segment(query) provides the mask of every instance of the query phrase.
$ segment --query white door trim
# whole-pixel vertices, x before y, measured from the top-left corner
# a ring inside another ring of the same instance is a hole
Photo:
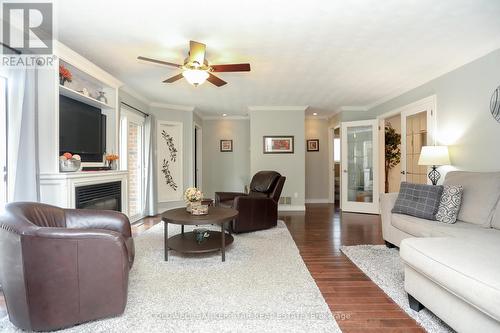
[[[340,129],[341,125],[340,124],[328,127],[328,138],[329,142],[328,143],[329,150],[328,154],[329,162],[328,167],[329,165],[329,203],[335,203],[335,173],[334,150],[334,141],[335,135],[334,133],[336,129]]]
[[[203,157],[203,148],[202,143],[203,145],[202,138],[203,138],[202,133],[202,126],[194,120],[194,125],[193,130],[195,136],[198,131],[199,135],[196,141],[193,141],[193,162],[197,157],[197,165],[193,163],[194,174],[193,177],[193,186],[197,179],[198,180],[197,185],[201,191],[203,187],[202,174],[203,176],[203,165],[202,161]],[[198,156],[195,156],[197,149],[195,149],[195,142],[198,143]],[[195,170],[197,166],[198,170]],[[195,178],[198,177],[198,179]]]
[[[378,119],[373,119],[371,120],[367,120],[347,122],[342,122],[341,125],[341,173],[341,200],[342,204],[341,209],[344,211],[366,213],[375,214],[379,214],[379,170],[379,155],[377,147],[379,147],[379,133],[378,129],[379,121]],[[368,203],[364,202],[356,202],[348,201],[348,181],[346,178],[348,175],[348,151],[347,147],[348,143],[347,137],[347,127],[357,127],[359,126],[372,126],[372,137],[373,147],[372,151],[373,157],[373,193],[372,202]]]
[[[328,129],[328,157],[329,161],[328,165],[329,171],[329,200],[330,204],[335,202],[334,183],[334,172],[333,151],[333,147],[334,133],[335,127],[333,126],[329,126]]]
[[[410,115],[429,110],[431,111],[427,113],[427,145],[434,145],[436,141],[435,135],[437,126],[437,95],[431,95],[431,96],[424,98],[403,106],[384,113],[378,116],[377,119],[384,120],[392,117],[396,115],[401,115],[401,170],[406,172],[406,152],[405,148],[406,142],[406,117],[410,116]],[[380,156],[385,158],[384,147],[384,142],[379,143],[380,149],[379,156]],[[385,179],[385,166],[379,169],[380,179]],[[401,177],[402,182],[406,180],[406,174]],[[427,183],[430,183],[429,179]]]

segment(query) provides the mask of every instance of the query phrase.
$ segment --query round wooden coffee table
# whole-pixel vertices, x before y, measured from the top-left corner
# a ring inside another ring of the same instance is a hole
[[[164,225],[165,261],[168,261],[168,252],[170,249],[185,253],[204,253],[216,251],[221,251],[222,261],[225,262],[225,247],[233,242],[234,238],[230,233],[225,231],[225,224],[237,217],[238,211],[231,208],[209,207],[209,211],[207,215],[196,216],[186,211],[186,208],[179,208],[166,211],[162,214],[162,218]],[[216,224],[221,226],[221,231],[210,231],[210,237],[199,244],[196,240],[193,232],[184,232],[184,225],[211,225]],[[181,225],[181,233],[172,237],[168,238],[168,223]]]

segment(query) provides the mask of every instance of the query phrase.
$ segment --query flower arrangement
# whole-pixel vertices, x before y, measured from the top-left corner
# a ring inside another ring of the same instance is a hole
[[[68,82],[72,82],[72,75],[70,71],[62,64],[60,65],[59,66],[59,74],[60,84],[63,85],[66,81]]]
[[[111,170],[116,170],[117,168],[117,164],[114,162],[119,159],[119,155],[117,154],[112,153],[110,154],[106,154],[105,156],[105,160],[106,160],[108,165]]]
[[[188,188],[187,188],[184,194],[184,199],[186,203],[201,201],[203,197],[203,194],[199,189],[192,187]]]
[[[119,155],[117,154],[107,154],[106,156],[105,154],[105,159],[110,163],[119,159]]]

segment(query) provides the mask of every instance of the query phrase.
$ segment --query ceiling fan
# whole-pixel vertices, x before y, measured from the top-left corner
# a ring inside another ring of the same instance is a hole
[[[224,81],[211,73],[217,72],[241,72],[250,71],[250,63],[234,64],[210,65],[205,57],[206,44],[190,41],[190,49],[187,57],[182,65],[140,56],[137,59],[163,65],[175,67],[181,69],[182,73],[178,74],[163,81],[165,83],[172,83],[184,77],[187,81],[196,87],[206,81],[210,82],[218,87],[228,84]]]

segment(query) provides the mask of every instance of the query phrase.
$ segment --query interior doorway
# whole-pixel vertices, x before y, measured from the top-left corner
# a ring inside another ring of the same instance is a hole
[[[340,125],[332,127],[329,127],[329,202],[335,204],[335,208],[336,210],[340,209],[341,201],[341,130]]]
[[[377,151],[379,146],[379,120],[369,120],[346,122],[342,122],[341,126],[341,164],[342,168],[341,177],[341,207],[342,211],[374,214],[379,214],[379,155]]]
[[[336,208],[340,208],[341,196],[341,145],[340,126],[333,129],[333,161],[334,165],[333,169],[334,177],[333,187],[334,197],[334,203]]]
[[[385,135],[386,131],[381,131],[380,158],[384,167],[380,167],[381,177],[381,189],[386,189],[385,192],[399,192],[400,184],[403,181],[422,184],[427,184],[429,181],[427,177],[428,167],[418,165],[421,147],[434,144],[434,135],[436,111],[436,100],[434,95],[429,97],[389,112],[380,116],[381,126],[393,128],[396,133],[400,135],[400,159],[398,163],[388,170],[385,166],[388,161],[385,151],[385,146],[386,142]],[[386,176],[388,181],[387,190],[385,185]]]
[[[384,158],[385,175],[383,191],[387,193],[394,192],[399,192],[401,179],[401,162],[395,164],[388,160],[386,155]],[[399,135],[401,141],[401,114],[398,114],[389,118],[384,120],[384,130],[388,127],[393,129],[395,134]],[[401,144],[399,144],[399,148],[401,149]]]

